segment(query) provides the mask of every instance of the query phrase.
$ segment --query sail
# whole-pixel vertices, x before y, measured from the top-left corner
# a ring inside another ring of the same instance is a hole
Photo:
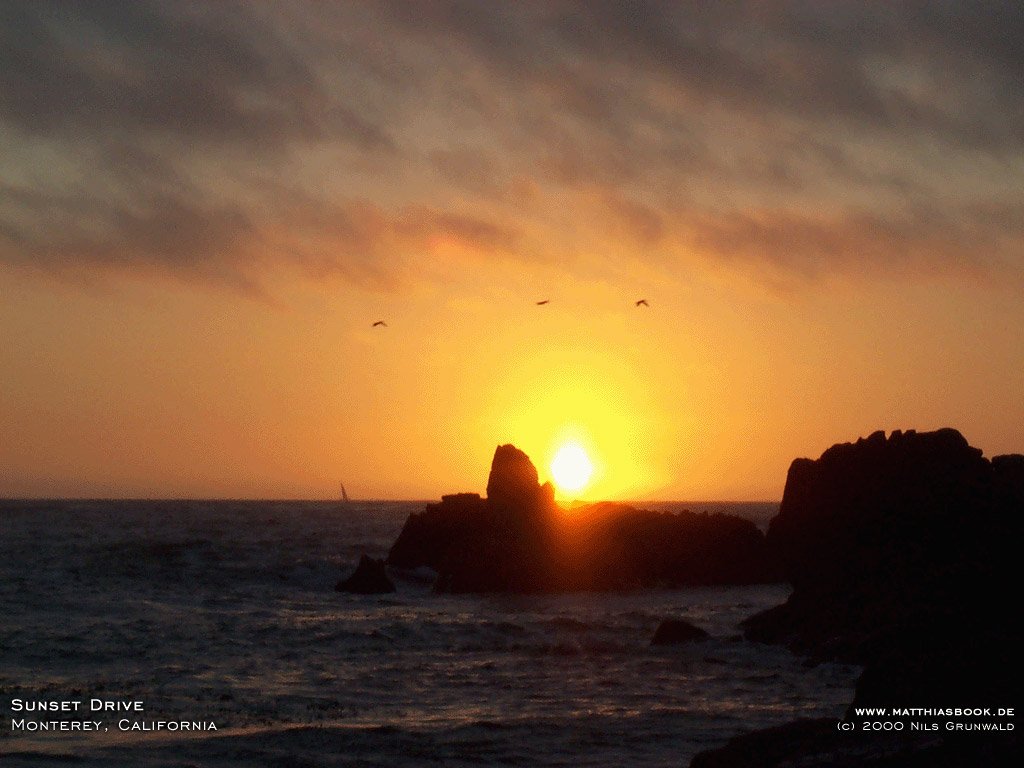
[[[346,491],[345,487],[343,483],[341,483],[340,486],[342,501],[346,503],[350,501]]]

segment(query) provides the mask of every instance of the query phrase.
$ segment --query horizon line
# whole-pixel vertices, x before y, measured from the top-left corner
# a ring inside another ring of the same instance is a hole
[[[332,497],[235,497],[177,496],[5,496],[0,494],[0,502],[36,502],[59,501],[102,502],[168,502],[177,501],[200,502],[305,502],[346,504],[343,500]],[[687,499],[633,498],[617,499],[608,498],[604,499],[581,499],[563,500],[563,504],[590,504],[609,503],[639,504],[646,503],[673,504],[780,504],[782,499]],[[433,503],[440,502],[442,497],[432,498],[350,498],[347,503]],[[483,494],[479,494],[481,498],[488,498]]]

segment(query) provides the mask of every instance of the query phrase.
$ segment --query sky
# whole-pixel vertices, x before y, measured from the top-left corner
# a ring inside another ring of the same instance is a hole
[[[0,496],[332,498],[343,481],[352,498],[435,498],[444,492],[483,491],[493,447],[510,441],[528,452],[546,480],[552,456],[567,440],[584,446],[597,470],[584,498],[766,500],[780,499],[790,461],[879,430],[956,427],[988,456],[1024,450],[1024,18],[1016,2],[417,3],[39,2],[0,3]]]

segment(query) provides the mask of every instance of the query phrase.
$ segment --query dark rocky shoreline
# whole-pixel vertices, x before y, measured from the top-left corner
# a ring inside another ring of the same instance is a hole
[[[785,645],[814,661],[843,660],[865,665],[845,720],[856,730],[841,733],[834,721],[808,721],[739,737],[720,749],[698,755],[693,768],[801,766],[930,766],[1005,765],[1016,756],[1016,731],[967,733],[949,730],[947,723],[966,722],[962,717],[928,714],[910,718],[892,715],[892,708],[1016,708],[1021,646],[1015,598],[1006,592],[1015,583],[1024,509],[1024,456],[1012,455],[986,459],[954,429],[926,433],[878,432],[856,442],[832,446],[818,460],[796,459],[791,466],[780,511],[769,527],[767,542],[795,589],[787,602],[745,621],[748,639]],[[869,731],[874,722],[902,723],[903,731],[884,733]],[[857,708],[887,708],[886,717],[859,717]],[[1013,723],[1013,717],[973,719]],[[910,721],[935,730],[911,730]]]
[[[475,494],[452,494],[409,518],[387,557],[388,566],[411,569],[427,566],[438,573],[434,589],[443,592],[547,592],[789,582],[794,588],[788,601],[743,622],[747,639],[786,646],[812,663],[835,660],[864,666],[844,722],[853,731],[840,731],[838,721],[802,721],[740,736],[693,759],[693,768],[781,768],[785,766],[925,766],[1008,765],[1017,748],[1016,732],[962,733],[946,729],[950,716],[919,716],[914,719],[931,730],[911,730],[906,717],[891,715],[892,708],[1017,708],[1020,638],[1014,600],[1005,590],[1016,583],[1016,557],[1024,516],[1024,455],[985,457],[952,428],[931,432],[881,432],[827,449],[818,460],[796,459],[790,467],[780,510],[764,536],[752,522],[731,515],[652,512],[606,502],[565,511],[556,504],[550,484],[541,485],[529,457],[509,444],[496,449],[485,498]],[[904,731],[866,732],[870,719],[857,715],[857,708],[887,708],[891,713],[880,721],[903,722]],[[700,629],[669,623],[655,642],[684,642],[699,638]]]

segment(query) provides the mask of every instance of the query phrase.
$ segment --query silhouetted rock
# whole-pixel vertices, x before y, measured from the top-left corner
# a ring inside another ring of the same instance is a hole
[[[487,500],[475,494],[444,495],[440,504],[429,505],[424,512],[411,515],[388,555],[388,564],[402,568],[430,567],[439,573],[435,589],[448,592],[543,592],[624,589],[655,586],[755,583],[777,580],[777,573],[767,555],[763,535],[752,522],[726,515],[651,512],[608,503],[563,510],[554,502],[551,484],[539,485],[537,473],[528,457],[512,445],[497,447],[490,472]]]
[[[490,474],[487,478],[487,501],[494,506],[503,506],[518,510],[534,509],[554,501],[554,488],[542,487],[538,480],[537,469],[527,456],[514,445],[499,445],[494,458],[490,464]]]
[[[854,718],[854,707],[1012,707],[1020,668],[1020,634],[1003,589],[1015,583],[1024,509],[1024,457],[1013,455],[987,460],[954,429],[926,433],[876,432],[867,438],[827,449],[818,460],[796,459],[790,468],[780,512],[770,525],[767,540],[795,588],[787,602],[745,621],[750,639],[783,644],[817,659],[842,659],[866,665],[847,716]],[[961,748],[947,744],[929,755],[937,765]],[[884,765],[931,764],[927,761],[910,763],[901,759]],[[694,761],[694,765],[748,765],[744,763],[707,763]],[[907,735],[897,741],[904,745],[913,740]]]
[[[336,591],[360,594],[381,594],[395,592],[395,586],[387,575],[384,560],[371,558],[363,554],[353,574],[338,583],[335,587]]]
[[[709,636],[706,631],[684,620],[676,619],[666,619],[659,624],[651,641],[651,645],[666,645],[686,643],[705,639]]]
[[[441,503],[428,505],[424,512],[411,514],[390,550],[387,560],[389,564],[401,568],[412,569],[426,566],[440,573],[442,563],[448,559],[448,552],[465,546],[468,536],[480,527],[480,521],[488,516],[489,506],[477,493],[443,495]]]
[[[697,754],[690,763],[690,768],[824,768],[964,768],[968,766],[985,766],[989,768],[1006,768],[1019,764],[1019,758],[1012,746],[1005,742],[966,740],[939,741],[932,733],[856,732],[838,732],[835,720],[821,718],[800,720],[734,737],[722,747]]]
[[[1020,505],[1024,499],[1024,455],[1016,454],[994,456],[991,461],[994,475],[994,501],[1003,508],[1008,508],[1013,505]]]
[[[690,768],[773,768],[783,762],[799,756],[802,760],[797,764],[804,766],[803,760],[812,760],[819,751],[818,747],[823,738],[829,742],[834,741],[835,723],[824,719],[797,720],[780,726],[741,735],[732,739],[723,747],[698,754],[690,763]],[[809,765],[818,765],[811,761]]]
[[[911,633],[928,647],[959,632],[958,627],[998,627],[1008,611],[993,585],[1015,581],[1014,562],[1024,506],[1024,457],[1004,456],[990,463],[955,430],[945,429],[929,433],[895,432],[887,439],[881,431],[859,441],[831,447],[816,461],[797,459],[791,466],[779,514],[770,524],[767,541],[779,558],[795,591],[786,603],[747,621],[748,634],[755,639],[786,643],[803,652],[864,662],[881,658]]]

